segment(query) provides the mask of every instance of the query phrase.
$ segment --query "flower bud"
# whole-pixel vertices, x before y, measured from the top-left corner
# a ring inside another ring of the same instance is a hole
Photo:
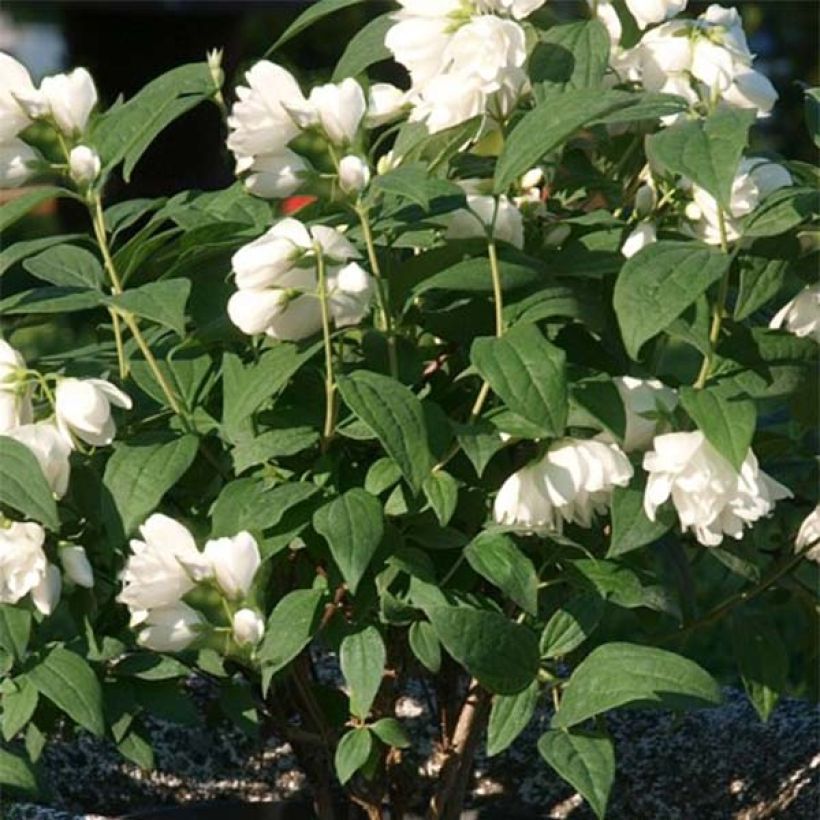
[[[657,236],[656,227],[654,222],[642,222],[637,225],[624,242],[621,252],[624,257],[630,258],[636,254],[645,247],[657,241]]]
[[[82,546],[65,546],[60,549],[59,556],[61,562],[66,576],[77,585],[86,588],[92,588],[94,584],[94,578],[93,571],[85,550]]]
[[[244,180],[245,186],[250,193],[261,198],[274,199],[282,199],[290,196],[302,187],[311,170],[309,164],[299,155],[289,149],[285,148],[274,154],[267,154],[254,157],[249,169],[251,173]]]
[[[339,168],[339,181],[341,189],[346,193],[350,194],[357,193],[364,189],[368,184],[370,180],[370,170],[366,162],[359,157],[354,155],[347,155],[340,161]]]
[[[280,289],[244,289],[236,292],[230,297],[227,307],[228,314],[232,322],[244,333],[248,335],[256,335],[266,331],[274,318],[286,310],[290,301],[287,291]]]
[[[91,112],[97,102],[97,92],[93,79],[85,68],[78,68],[69,73],[47,77],[42,81],[40,91],[48,106],[48,111],[60,131],[68,136],[84,133]]]
[[[254,646],[260,642],[264,634],[265,626],[263,619],[255,610],[248,608],[243,608],[236,612],[233,618],[233,635],[236,643],[242,646],[247,645]]]
[[[137,642],[144,647],[159,652],[177,652],[186,649],[198,636],[206,624],[200,613],[181,601],[172,605],[151,610],[147,615],[144,628],[138,633]]]
[[[540,186],[544,180],[544,174],[542,169],[538,167],[534,167],[525,173],[522,177],[520,183],[522,189],[526,190]]]
[[[354,141],[366,109],[366,103],[363,90],[357,82],[350,77],[337,84],[332,83],[315,87],[308,98],[308,106],[314,113],[313,117],[309,117],[304,121],[308,122],[315,117],[328,139],[335,145],[346,145]]]
[[[85,145],[79,145],[71,150],[69,157],[69,170],[72,180],[77,184],[81,186],[86,186],[95,180],[99,175],[101,168],[101,162],[98,153],[92,148]]]
[[[635,201],[634,205],[636,214],[642,218],[649,216],[655,209],[657,202],[657,196],[654,189],[651,185],[645,184],[640,186],[635,196]]]
[[[389,83],[374,83],[369,90],[367,111],[365,122],[368,127],[373,128],[392,122],[400,117],[407,103],[407,93]]]
[[[54,565],[49,563],[39,583],[31,591],[31,600],[35,607],[44,615],[48,616],[53,612],[59,602],[62,585],[60,570]]]
[[[256,541],[249,533],[244,531],[232,537],[225,537],[208,541],[203,552],[203,556],[213,569],[214,576],[218,584],[227,597],[233,600],[239,600],[247,595],[256,572],[262,562]]]
[[[209,70],[215,86],[217,89],[221,89],[224,82],[224,72],[222,68],[222,64],[223,50],[215,48],[206,52],[206,59]]]

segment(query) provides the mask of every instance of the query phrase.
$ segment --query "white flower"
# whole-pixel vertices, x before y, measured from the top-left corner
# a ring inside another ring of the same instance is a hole
[[[226,144],[236,157],[236,172],[241,173],[251,168],[257,156],[281,154],[291,140],[300,132],[288,109],[300,109],[306,107],[306,101],[294,77],[284,68],[268,61],[262,61],[255,64],[245,75],[248,86],[240,86],[235,90],[239,101],[234,104],[227,123],[231,131]]]
[[[69,169],[70,175],[74,182],[80,185],[86,185],[94,181],[99,175],[101,168],[101,161],[97,152],[91,147],[84,145],[78,145],[72,149],[69,155]]]
[[[805,288],[791,300],[774,316],[769,325],[770,328],[779,329],[784,328],[798,337],[811,337],[820,344],[820,283]]]
[[[509,14],[518,20],[523,19],[527,17],[539,8],[543,6],[546,0],[477,0],[477,6],[480,11],[492,12],[502,14]]]
[[[657,230],[654,221],[645,221],[638,224],[629,235],[621,248],[621,252],[624,257],[630,258],[636,254],[645,247],[657,241]]]
[[[30,117],[19,100],[33,96],[35,92],[29,73],[23,65],[7,54],[0,52],[0,142],[6,142],[30,125]]]
[[[35,607],[44,615],[51,615],[59,602],[62,586],[62,580],[60,570],[53,564],[49,563],[46,567],[44,575],[40,583],[31,590],[31,600]]]
[[[397,22],[388,31],[385,38],[385,45],[397,62],[405,66],[410,73],[414,88],[421,87],[441,72],[443,65],[443,54],[450,36],[449,31],[453,21],[447,17],[461,9],[461,0],[430,0],[426,3],[409,0],[398,0],[404,8],[392,17]]]
[[[116,433],[116,426],[111,414],[111,404],[130,410],[132,403],[130,397],[108,381],[100,379],[89,379],[65,378],[58,382],[55,397],[55,409],[57,424],[70,441],[72,434],[93,446],[105,446],[112,442]]]
[[[449,74],[442,73],[429,81],[419,93],[413,97],[414,106],[410,117],[410,121],[423,121],[431,134],[444,130],[483,114],[487,105],[487,96],[481,89],[480,81],[473,77],[467,77],[456,80]]]
[[[85,549],[81,546],[65,546],[60,549],[59,553],[59,557],[66,575],[70,579],[79,586],[86,588],[92,588],[94,584],[94,579],[93,570],[87,556]]]
[[[644,455],[643,466],[649,475],[644,498],[644,508],[648,518],[654,522],[658,507],[671,498],[678,514],[682,531],[692,530],[700,543],[706,546],[718,546],[726,535],[738,539],[742,538],[744,527],[771,513],[777,500],[791,496],[791,492],[759,469],[756,458],[750,448],[738,474],[723,456],[719,454],[700,431],[662,434],[654,439],[654,450]]]
[[[47,570],[48,564],[44,550],[45,532],[42,526],[34,522],[12,522],[10,526],[0,529],[0,604],[15,604],[28,594],[38,589],[41,600],[45,600],[50,586]]]
[[[615,47],[619,46],[622,35],[622,24],[617,11],[610,0],[587,0],[587,5],[595,14],[597,18],[606,28],[610,38],[611,45]]]
[[[29,146],[21,140],[12,138],[4,142],[0,142],[0,189],[16,188],[24,184],[34,172],[39,159],[38,154]]]
[[[233,256],[231,261],[237,285],[240,289],[253,288],[262,288],[270,286],[289,287],[291,284],[287,275],[310,248],[310,237],[301,223],[293,219],[284,219],[277,223],[262,236],[240,248]]]
[[[198,636],[206,624],[200,613],[180,600],[171,605],[151,610],[147,615],[144,628],[140,630],[137,636],[137,642],[144,647],[159,652],[177,652],[186,649]]]
[[[772,110],[778,98],[778,94],[774,87],[767,77],[754,69],[745,69],[734,72],[732,84],[722,92],[722,100],[729,105],[741,108],[748,108],[757,109],[761,115],[768,115]]]
[[[4,340],[0,339],[0,435],[21,425],[29,423],[33,417],[33,413],[30,395],[30,390],[22,385],[26,364],[21,354]]]
[[[306,124],[318,124],[332,144],[340,146],[348,145],[354,141],[367,107],[364,93],[360,85],[350,77],[337,84],[331,83],[314,87],[311,91],[306,105],[307,115]]]
[[[374,292],[374,280],[357,262],[352,262],[330,274],[328,278],[328,283],[330,310],[337,327],[353,325],[358,324],[369,313]]]
[[[523,220],[520,210],[505,196],[495,197],[468,193],[467,200],[468,209],[460,209],[447,216],[446,239],[486,238],[488,229],[492,227],[492,234],[495,239],[507,242],[518,248],[523,248],[524,241]]]
[[[626,5],[640,29],[644,29],[648,26],[671,18],[685,10],[688,0],[626,0]]]
[[[244,608],[237,611],[233,617],[233,635],[235,640],[240,646],[245,645],[254,646],[260,642],[264,634],[265,628],[265,624],[262,618],[254,609]]]
[[[234,325],[247,335],[256,335],[266,332],[272,324],[274,319],[281,314],[288,308],[290,301],[287,291],[280,289],[260,289],[241,289],[230,297],[227,306],[228,315]]]
[[[814,544],[806,554],[807,558],[816,562],[820,562],[820,503],[815,508],[804,520],[801,525],[795,540],[795,551],[801,551]]]
[[[662,415],[671,413],[678,404],[678,397],[676,392],[656,379],[644,380],[622,375],[613,379],[623,402],[626,415],[626,424],[623,448],[625,452],[644,451],[651,447],[654,438],[666,425]]]
[[[244,180],[245,187],[251,193],[262,198],[275,199],[285,198],[295,193],[305,182],[311,171],[310,165],[299,155],[287,148],[282,148],[279,153],[255,156],[248,168],[249,174]]]
[[[560,532],[565,522],[574,522],[585,527],[591,526],[594,514],[606,512],[614,486],[627,486],[633,474],[633,469],[627,457],[616,444],[602,441],[565,438],[555,441],[541,460],[529,465],[508,478],[497,495],[494,509],[495,521],[524,531],[542,534],[552,531]]]
[[[139,529],[142,540],[134,539],[129,542],[132,552],[121,575],[123,589],[116,600],[128,606],[132,614],[132,626],[142,623],[148,615],[148,611],[174,605],[200,581],[210,576],[210,566],[198,549],[192,535],[183,525],[163,514],[152,514]]]
[[[365,123],[368,128],[374,128],[394,121],[399,119],[407,106],[408,94],[392,84],[386,83],[375,83],[369,87],[367,110],[365,117]]]
[[[40,93],[48,108],[48,112],[61,132],[69,136],[84,133],[91,112],[97,102],[97,92],[93,79],[85,68],[77,68],[69,73],[47,77],[41,82]]]
[[[66,438],[52,421],[41,421],[36,423],[19,425],[4,434],[26,446],[36,458],[51,490],[57,498],[62,498],[67,491],[70,474],[70,462],[71,446]]]
[[[753,212],[765,198],[776,190],[792,185],[793,181],[788,171],[780,165],[761,158],[743,158],[740,163],[732,187],[730,203],[730,213],[726,215],[726,232],[728,241],[733,241],[739,238],[741,233],[740,219]],[[693,200],[698,209],[697,213],[699,220],[694,227],[696,235],[706,243],[718,245],[721,241],[717,202],[711,195],[697,185],[692,185]]]
[[[225,537],[208,541],[205,546],[203,556],[210,566],[217,583],[228,598],[235,600],[243,599],[248,593],[261,560],[257,544],[252,535],[244,531],[232,537]]]
[[[364,189],[370,181],[370,170],[366,162],[356,155],[347,155],[340,160],[339,167],[339,181],[341,189],[346,193],[350,194],[357,193]]]

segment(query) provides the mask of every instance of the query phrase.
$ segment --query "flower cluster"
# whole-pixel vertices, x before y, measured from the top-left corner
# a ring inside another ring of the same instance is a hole
[[[544,4],[545,0],[448,0],[439,3],[426,0],[400,0],[402,9],[393,16],[395,23],[387,33],[385,44],[397,61],[407,68],[412,84],[407,99],[413,107],[410,119],[425,122],[430,132],[434,133],[479,116],[501,122],[511,113],[520,97],[528,91],[529,85],[525,70],[527,48],[525,32],[519,22]]]
[[[322,299],[326,300],[330,315],[338,327],[359,323],[369,311],[373,293],[372,277],[354,260],[360,255],[353,245],[336,229],[321,225],[307,226],[292,217],[278,222],[261,237],[241,248],[233,257],[232,264],[238,290],[228,301],[228,313],[233,323],[249,336],[262,333],[279,340],[299,340],[315,333],[322,328]]]
[[[181,651],[198,639],[220,632],[230,635],[239,647],[254,647],[263,637],[264,623],[260,614],[247,603],[261,559],[256,541],[248,532],[241,532],[233,537],[209,540],[201,553],[192,535],[182,524],[162,514],[152,514],[140,528],[141,539],[130,540],[131,553],[121,576],[123,588],[117,599],[130,610],[132,628],[139,627],[137,641],[147,648],[162,652]],[[224,626],[225,612],[230,613],[230,623]],[[216,591],[217,605],[208,593]]]
[[[511,475],[502,486],[495,500],[494,515],[497,522],[523,532],[544,535],[561,531],[565,521],[589,528],[595,514],[605,513],[614,487],[628,486],[634,471],[624,452],[644,452],[643,467],[648,476],[643,505],[648,518],[654,522],[658,507],[670,499],[676,508],[683,531],[692,529],[698,541],[705,546],[717,546],[725,535],[741,539],[744,527],[773,512],[775,501],[792,496],[790,491],[759,469],[756,457],[750,449],[738,472],[718,453],[701,432],[668,433],[670,413],[677,407],[677,394],[659,381],[620,377],[615,382],[627,412],[623,451],[607,432],[592,440],[562,439],[552,444],[542,458]]]
[[[39,88],[35,87],[26,68],[9,55],[0,52],[0,187],[16,187],[22,184],[44,163],[38,153],[18,136],[35,121],[45,121],[58,131],[67,150],[66,168],[71,179],[79,186],[86,186],[96,179],[100,172],[101,163],[95,150],[81,143],[87,129],[89,118],[98,100],[96,87],[92,78],[85,68],[77,68],[70,72],[43,78]]]

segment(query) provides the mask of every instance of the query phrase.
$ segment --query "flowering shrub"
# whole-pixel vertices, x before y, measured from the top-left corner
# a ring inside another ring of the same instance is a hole
[[[750,128],[775,105],[776,92],[755,66],[736,10],[713,5],[697,19],[681,17],[687,0],[593,0],[589,19],[555,24],[545,0],[404,0],[353,39],[328,83],[306,90],[286,68],[263,58],[231,89],[224,89],[219,53],[161,76],[133,97],[102,111],[92,77],[83,68],[33,84],[24,66],[0,54],[0,180],[5,188],[41,181],[2,207],[4,230],[45,199],[70,198],[87,208],[90,235],[49,236],[5,245],[0,269],[19,263],[42,284],[0,300],[5,341],[0,341],[0,730],[0,784],[35,792],[42,746],[61,721],[114,741],[124,756],[146,768],[153,764],[143,718],[184,710],[182,684],[192,673],[207,676],[226,715],[252,734],[271,730],[291,743],[312,785],[319,816],[334,817],[334,781],[373,818],[389,800],[394,817],[423,797],[433,818],[457,817],[479,743],[501,754],[528,725],[541,701],[555,708],[537,743],[539,754],[603,816],[616,765],[605,714],[621,706],[653,704],[680,710],[719,703],[721,679],[736,670],[764,720],[782,692],[811,693],[816,663],[815,561],[820,550],[814,462],[820,294],[816,280],[816,169],[747,150]],[[155,136],[176,117],[209,100],[222,109],[238,181],[226,190],[105,204],[106,185],[115,173],[127,180]],[[17,330],[75,311],[96,329],[96,344],[24,361]],[[395,705],[411,680],[427,687],[439,732],[426,782]],[[367,81],[369,66],[391,56],[408,71],[407,89]],[[352,0],[320,0],[291,26],[275,47]]]

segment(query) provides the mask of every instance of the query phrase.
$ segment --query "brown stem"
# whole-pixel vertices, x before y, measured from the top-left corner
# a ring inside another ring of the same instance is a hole
[[[482,688],[476,680],[471,679],[467,695],[448,746],[447,754],[439,776],[439,784],[429,806],[427,816],[428,820],[457,820],[462,808],[477,745],[489,715],[490,694]]]

